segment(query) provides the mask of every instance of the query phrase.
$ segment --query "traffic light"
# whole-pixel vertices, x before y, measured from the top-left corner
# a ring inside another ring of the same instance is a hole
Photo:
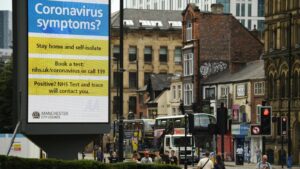
[[[263,106],[259,107],[261,122],[261,134],[264,135],[271,135],[271,130],[272,114],[272,110],[271,106]]]
[[[225,134],[227,131],[227,117],[228,115],[227,108],[224,107],[224,103],[222,103],[220,108],[217,109],[217,128],[218,134]]]
[[[281,135],[287,135],[288,124],[288,120],[287,116],[282,116],[281,119]]]

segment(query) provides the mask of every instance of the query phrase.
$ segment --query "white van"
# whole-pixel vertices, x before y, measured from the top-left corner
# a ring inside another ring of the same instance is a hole
[[[192,147],[192,135],[187,135],[188,142],[187,147],[187,151],[185,152],[185,146],[184,141],[185,135],[183,134],[177,134],[175,135],[165,135],[164,140],[164,152],[169,152],[170,155],[171,153],[171,151],[174,150],[176,154],[180,161],[180,162],[184,162],[185,157],[185,153],[187,154],[187,159],[189,163],[193,162],[197,162],[198,158],[196,153],[195,150],[195,143]],[[194,156],[192,155],[193,153],[194,155]]]

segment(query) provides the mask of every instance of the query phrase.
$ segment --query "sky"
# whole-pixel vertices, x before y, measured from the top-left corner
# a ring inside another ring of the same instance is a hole
[[[12,10],[12,0],[0,0],[0,10]]]
[[[12,0],[0,0],[0,10],[12,10]],[[111,0],[111,12],[115,12],[119,10],[119,0]]]

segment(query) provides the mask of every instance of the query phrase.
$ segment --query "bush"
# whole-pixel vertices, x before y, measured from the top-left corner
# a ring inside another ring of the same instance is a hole
[[[158,164],[145,164],[127,163],[107,164],[101,163],[94,161],[83,160],[79,161],[67,161],[51,159],[41,159],[43,160],[35,159],[27,159],[15,157],[12,157],[0,156],[0,169],[179,169],[181,168],[177,166]]]

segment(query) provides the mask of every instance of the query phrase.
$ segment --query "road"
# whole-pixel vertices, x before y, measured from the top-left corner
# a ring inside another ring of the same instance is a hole
[[[256,164],[250,163],[251,164],[246,163],[243,165],[235,165],[235,163],[233,162],[225,162],[225,165],[226,169],[256,169]],[[282,169],[282,167],[278,165],[272,165],[272,169]],[[300,166],[295,166],[293,167],[291,168],[293,169],[300,169]],[[188,169],[196,169],[196,167],[189,166]],[[284,169],[287,169],[286,165],[285,167],[284,165]],[[180,167],[184,168],[183,166]]]

